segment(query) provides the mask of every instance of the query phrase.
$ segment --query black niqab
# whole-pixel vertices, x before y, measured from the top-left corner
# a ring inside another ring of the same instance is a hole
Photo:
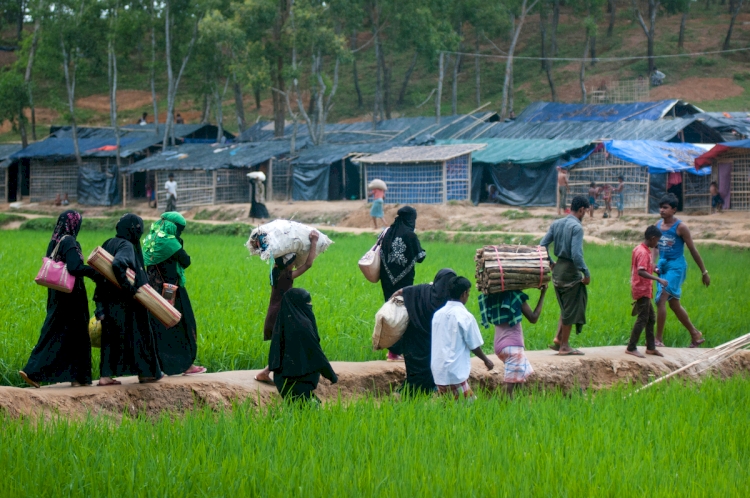
[[[316,322],[310,302],[311,298],[309,292],[303,289],[291,289],[284,294],[279,315],[274,326],[269,355],[269,367],[275,374],[285,377],[301,377],[311,373],[320,372],[326,376],[326,372],[332,371],[330,364],[322,350]]]
[[[445,305],[449,298],[449,286],[450,280],[457,275],[452,269],[441,269],[436,275],[432,284],[423,284],[404,288],[403,293],[404,303],[408,312],[410,323],[425,332],[430,332],[432,320],[434,313]]]
[[[142,261],[142,253],[140,239],[143,233],[143,220],[135,214],[129,213],[120,218],[116,226],[116,237],[127,240],[133,244],[137,253],[140,255]]]
[[[414,231],[416,225],[417,211],[408,205],[398,210],[396,218],[385,234],[381,243],[381,264],[390,283],[395,284],[412,272],[415,264],[422,261],[425,257],[425,253]]]

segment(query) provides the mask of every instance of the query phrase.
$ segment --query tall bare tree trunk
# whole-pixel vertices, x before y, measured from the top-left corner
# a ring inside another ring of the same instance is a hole
[[[585,85],[585,63],[588,56],[590,44],[590,35],[587,29],[586,38],[583,55],[581,60],[579,80],[582,94],[582,103],[585,104],[587,99],[587,93]]]
[[[541,50],[542,64],[544,70],[545,70],[551,93],[551,99],[554,103],[556,100],[556,91],[551,70],[552,62],[547,58],[546,39],[548,17],[546,9],[542,9],[540,13]]]
[[[203,96],[202,112],[200,122],[200,124],[208,124],[210,120],[211,104],[212,97],[211,99],[208,93],[204,93]]]
[[[737,17],[741,9],[743,4],[743,0],[737,0],[736,7],[732,15],[726,37],[724,41],[722,49],[725,50],[729,50],[730,48],[731,37],[733,32],[733,28]]]
[[[392,75],[391,70],[386,63],[382,43],[379,51],[379,55],[381,67],[382,77],[383,96],[381,108],[381,119],[391,119],[391,77]],[[381,43],[379,38],[378,43]]]
[[[461,58],[461,54],[457,54],[453,56],[453,69],[451,85],[451,111],[452,115],[457,115],[457,103],[458,81],[459,69]],[[458,51],[461,51],[460,47]]]
[[[617,0],[608,0],[609,15],[609,23],[607,31],[607,36],[608,38],[612,37],[616,21],[616,15],[617,11],[616,8],[616,4]]]
[[[74,149],[77,165],[82,166],[82,160],[79,148],[76,119],[75,116],[75,94],[76,72],[76,64],[75,55],[69,53],[65,45],[65,42],[61,34],[60,42],[62,51],[64,74],[66,86],[73,138]],[[72,72],[70,67],[72,64]]]
[[[156,63],[156,46],[155,23],[155,16],[153,6],[153,0],[149,4],[149,8],[151,15],[151,28],[150,32],[151,42],[151,54],[150,77],[150,82],[152,101],[154,120],[154,131],[157,136],[159,135],[159,130],[158,126],[159,122],[158,117],[158,106],[157,95],[155,87]]]
[[[115,133],[116,143],[116,164],[119,172],[121,164],[120,134],[117,119],[117,64],[114,40],[110,39],[108,42],[108,79],[110,94],[110,121]],[[110,12],[110,19],[116,19],[116,17]]]
[[[373,129],[375,129],[377,123],[381,118],[383,112],[382,108],[383,78],[381,62],[381,47],[378,33],[380,28],[378,23],[379,19],[379,8],[376,2],[371,15],[376,64],[376,79],[372,123]]]
[[[224,129],[223,128],[223,101],[226,95],[228,88],[229,84],[230,76],[227,76],[224,87],[223,92],[219,95],[219,87],[216,85],[214,85],[215,91],[216,107],[217,129],[217,143],[220,143],[223,136]]]
[[[242,88],[236,76],[234,71],[232,75],[233,85],[233,90],[235,102],[235,106],[239,129],[239,133],[241,134],[244,132],[246,124],[245,118],[243,96],[242,92]]]
[[[551,36],[551,42],[550,49],[552,57],[557,56],[558,52],[557,33],[560,15],[560,0],[554,0],[553,5],[552,27]]]
[[[34,27],[27,65],[24,77],[24,81],[28,94],[31,113],[31,128],[32,140],[36,141],[35,109],[33,99],[33,93],[31,81],[32,73],[36,50],[38,45],[39,32],[41,25],[41,18],[37,17],[35,21]],[[25,116],[20,116],[24,118],[20,122],[23,130],[22,145],[25,148],[28,144],[28,139],[25,132]]]
[[[655,66],[654,57],[654,43],[656,18],[660,4],[660,0],[648,0],[649,10],[649,26],[647,27],[640,11],[636,0],[631,0],[636,19],[647,37],[648,71],[650,75],[654,70]]]
[[[284,71],[284,58],[282,54],[282,43],[284,36],[283,29],[290,11],[290,4],[288,0],[277,0],[277,10],[272,35],[273,43],[276,48],[278,55],[271,63],[271,77],[273,86],[282,93],[272,92],[272,96],[274,120],[274,136],[279,137],[284,137],[285,121],[285,107],[286,103],[283,96],[283,92],[285,92]]]
[[[441,51],[439,57],[439,70],[437,90],[436,101],[436,123],[439,124],[441,117],[442,90],[444,74],[444,52]]]
[[[514,51],[517,45],[518,39],[524,23],[527,14],[536,4],[538,0],[534,0],[531,6],[527,7],[528,0],[523,0],[521,8],[521,15],[518,24],[514,29],[514,33],[512,38],[511,45],[508,51],[508,56],[506,64],[501,111],[501,118],[505,118],[507,114],[509,101],[512,104],[510,96],[512,80],[512,71]]]
[[[592,33],[589,38],[590,38],[590,52],[591,62],[590,64],[592,68],[596,65],[596,34]]]
[[[261,109],[261,90],[260,85],[254,85],[253,90],[254,97],[256,109],[259,110]]]
[[[363,108],[363,99],[362,94],[359,83],[357,64],[356,56],[352,56],[352,61],[353,77],[355,90],[357,94],[357,103],[359,109]],[[355,50],[357,45],[357,31],[353,29],[350,44],[351,50]]]
[[[678,41],[678,49],[684,49],[684,37],[686,25],[686,21],[688,16],[688,11],[686,10],[682,15],[680,26],[679,36]]]
[[[476,105],[478,108],[481,104],[481,77],[480,54],[480,34],[477,30],[475,40],[475,95]]]
[[[412,74],[415,69],[417,63],[418,57],[418,51],[415,49],[411,63],[406,72],[399,92],[399,96],[396,105],[401,106],[404,104],[405,96],[408,84]]]

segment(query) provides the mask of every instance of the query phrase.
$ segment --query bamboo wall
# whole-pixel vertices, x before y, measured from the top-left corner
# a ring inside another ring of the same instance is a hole
[[[648,206],[648,194],[649,174],[647,168],[617,158],[602,151],[594,153],[571,168],[569,174],[570,192],[567,197],[569,203],[574,195],[582,195],[588,198],[588,192],[590,184],[593,180],[598,186],[609,184],[616,188],[618,184],[618,176],[624,176],[624,209],[637,209],[645,211]],[[617,202],[617,194],[613,194],[613,209]]]
[[[732,163],[730,190],[730,209],[740,211],[750,211],[750,150],[746,149],[735,149],[723,154],[714,160],[712,176],[711,174],[712,181],[718,181],[718,172],[716,166],[720,163]],[[727,145],[731,146],[731,141]]]
[[[54,161],[56,162],[32,160],[30,163],[29,194],[30,202],[41,202],[54,200],[58,194],[62,197],[66,192],[70,201],[76,200],[77,196],[78,172],[79,167],[75,160],[71,161]],[[84,166],[93,167],[97,165],[87,165]]]
[[[177,209],[182,211],[201,206],[207,206],[216,204],[249,203],[250,199],[249,183],[246,175],[252,170],[243,168],[241,169],[226,169],[209,171],[203,170],[188,170],[158,171],[153,173],[154,183],[157,189],[157,197],[158,208],[163,211],[166,209],[166,192],[164,187],[170,173],[174,174],[174,179],[177,183]]]
[[[710,184],[712,180],[711,175],[699,176],[687,173],[683,173],[683,209],[686,211],[703,211],[710,212],[711,207]]]

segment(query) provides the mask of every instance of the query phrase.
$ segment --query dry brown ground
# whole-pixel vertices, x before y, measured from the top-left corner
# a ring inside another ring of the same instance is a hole
[[[208,407],[212,409],[230,408],[235,401],[247,401],[256,405],[264,405],[279,397],[275,387],[255,381],[253,377],[259,371],[230,371],[189,377],[179,376],[166,378],[156,384],[140,385],[134,377],[123,378],[123,386],[70,388],[68,384],[58,384],[40,389],[0,387],[0,410],[14,417],[44,414],[56,414],[80,419],[88,414],[100,414],[119,418],[124,413],[136,414],[142,411],[153,416],[163,412],[183,412],[195,408]],[[528,355],[535,371],[529,383],[548,389],[560,388],[565,392],[580,386],[600,389],[626,382],[643,383],[687,364],[708,350],[662,348],[665,358],[649,357],[645,359],[637,359],[624,353],[624,347],[583,348],[585,356],[561,357],[550,351],[529,351]],[[388,395],[403,382],[405,374],[403,364],[373,361],[369,362],[333,362],[332,366],[339,376],[339,384],[333,385],[323,379],[316,392],[325,402],[340,398],[347,400],[370,395],[379,396]],[[501,387],[503,380],[504,364],[491,354],[495,368],[489,373],[480,360],[473,357],[470,382],[474,388],[482,388],[493,391]],[[716,368],[711,374],[723,378],[750,370],[750,352],[742,352]]]

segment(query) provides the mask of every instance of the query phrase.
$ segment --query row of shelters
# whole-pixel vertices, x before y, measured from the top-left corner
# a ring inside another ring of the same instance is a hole
[[[78,135],[84,166],[76,164],[69,128],[52,129],[51,136],[24,149],[0,149],[0,172],[3,176],[3,197],[11,201],[20,193],[35,202],[53,199],[62,192],[84,204],[126,203],[146,196],[147,186],[157,191],[159,205],[165,204],[159,188],[171,172],[177,178],[181,209],[218,203],[249,202],[246,174],[258,170],[265,172],[268,197],[280,200],[334,200],[367,198],[366,184],[378,177],[390,184],[386,202],[437,203],[455,200],[492,201],[521,206],[551,206],[556,204],[556,167],[569,168],[574,193],[583,192],[590,182],[615,183],[618,176],[626,178],[626,207],[641,210],[654,209],[654,199],[667,190],[678,192],[687,209],[709,208],[708,183],[723,179],[731,208],[743,210],[742,157],[726,176],[727,166],[716,168],[717,155],[697,169],[694,161],[708,150],[706,145],[746,137],[750,124],[743,128],[746,115],[715,116],[680,100],[623,104],[581,104],[534,103],[513,120],[500,121],[494,111],[446,117],[439,123],[432,117],[400,118],[378,122],[326,124],[325,144],[313,145],[306,125],[287,125],[284,138],[274,138],[273,123],[259,122],[235,138],[211,125],[176,125],[177,145],[162,152],[160,131],[150,127],[129,126],[121,129],[120,170],[115,169],[114,131],[106,128],[81,128]],[[720,150],[740,156],[740,146]]]

